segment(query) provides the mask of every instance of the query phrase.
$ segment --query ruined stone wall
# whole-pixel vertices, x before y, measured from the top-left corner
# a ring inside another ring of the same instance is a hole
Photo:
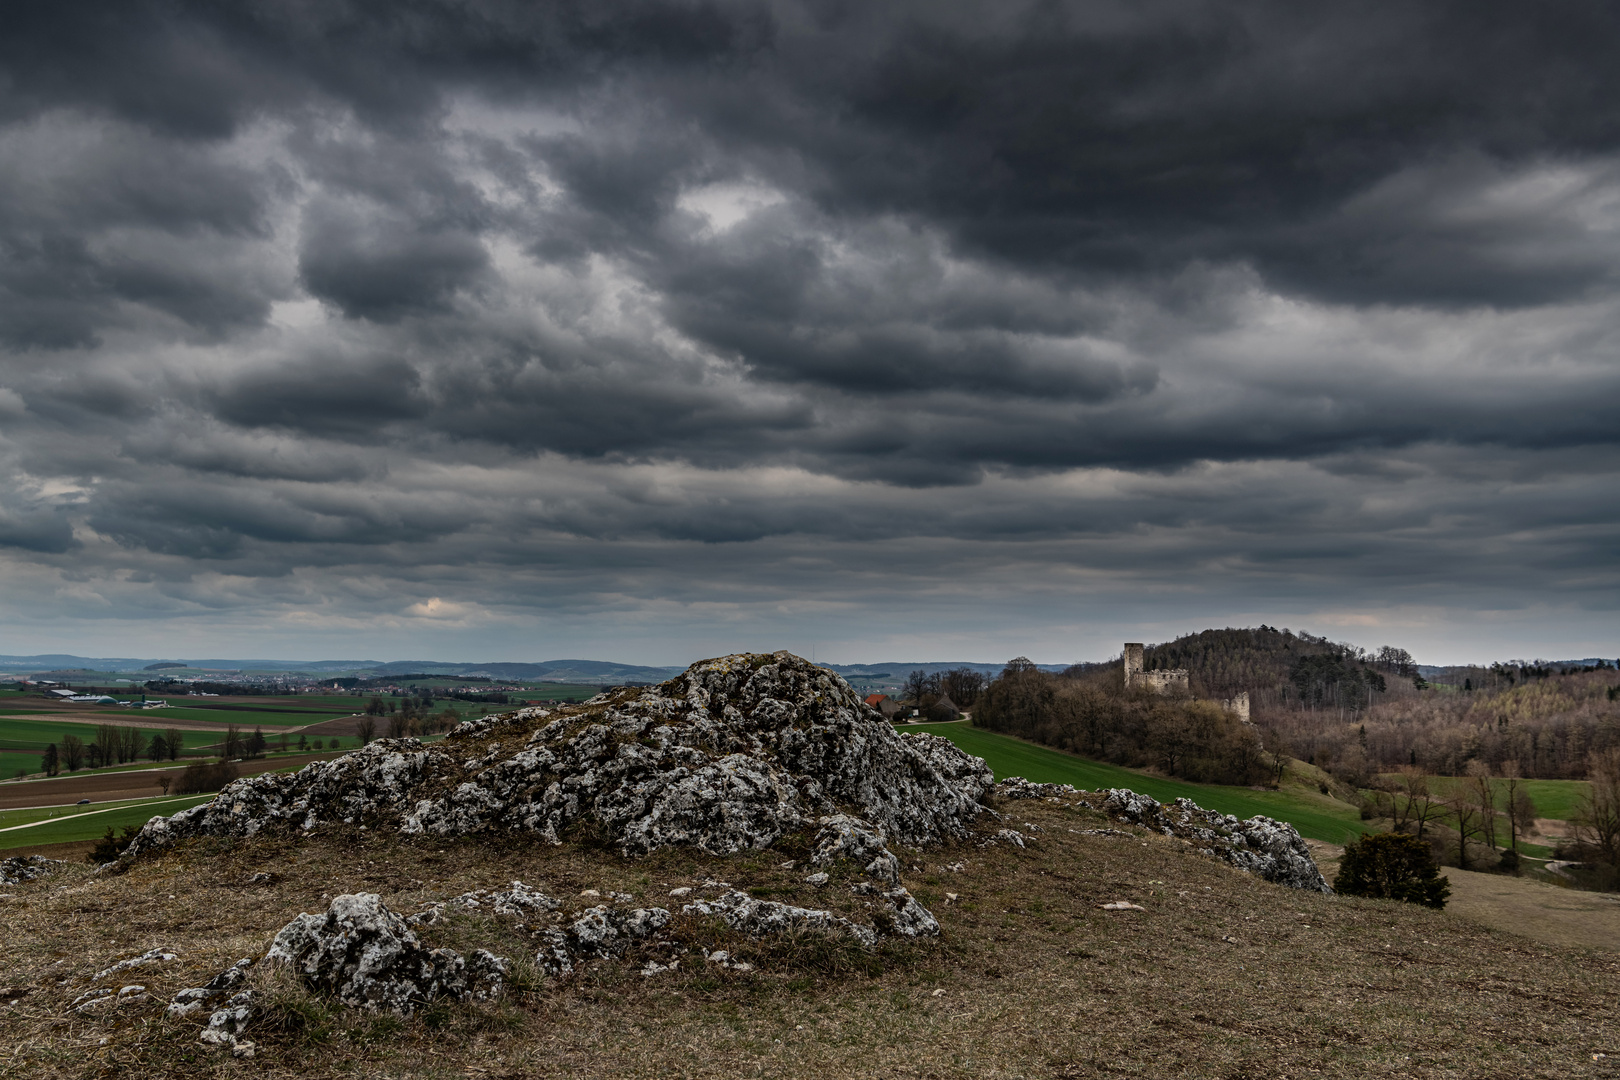
[[[1188,692],[1190,675],[1188,669],[1141,671],[1138,680],[1139,684],[1145,685],[1159,693]]]
[[[1144,645],[1140,643],[1125,643],[1123,649],[1124,684],[1126,688],[1146,686],[1160,693],[1189,691],[1189,672],[1185,669],[1144,671]]]
[[[1236,714],[1241,721],[1246,724],[1251,722],[1249,695],[1247,691],[1242,691],[1230,698],[1221,699],[1220,705],[1227,710]]]

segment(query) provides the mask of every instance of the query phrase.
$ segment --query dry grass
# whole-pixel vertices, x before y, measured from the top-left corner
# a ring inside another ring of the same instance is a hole
[[[197,1046],[194,1024],[162,1020],[162,1000],[244,956],[261,954],[273,932],[299,911],[323,909],[331,894],[376,891],[397,909],[518,878],[568,898],[587,888],[628,890],[641,902],[668,904],[668,889],[714,876],[773,898],[860,912],[841,879],[818,893],[778,863],[804,855],[803,840],[752,858],[726,860],[675,850],[632,861],[588,844],[551,848],[525,838],[418,843],[359,831],[326,831],[310,839],[197,844],[114,877],[93,877],[84,868],[6,891],[0,981],[18,1005],[0,1008],[0,1076],[528,1077],[533,1076],[1264,1077],[1302,1076],[1527,1077],[1612,1076],[1620,1047],[1620,956],[1492,932],[1446,911],[1291,892],[1251,878],[1160,836],[1081,836],[1098,818],[1064,804],[1011,803],[1008,823],[1037,822],[1044,830],[1028,850],[965,843],[904,855],[907,885],[942,919],[942,939],[868,954],[813,939],[775,946],[741,942],[692,919],[677,927],[682,942],[734,947],[761,965],[749,975],[719,970],[688,954],[678,972],[643,979],[637,957],[597,963],[555,984],[524,968],[507,999],[487,1007],[436,1005],[405,1021],[335,1009],[269,969],[254,975],[273,1009],[253,1035],[260,1054],[245,1062]],[[96,1017],[76,1017],[66,1007],[101,967],[159,944],[178,950],[182,959],[125,981],[146,983],[155,999]],[[531,949],[524,931],[466,916],[425,932],[430,944],[489,947],[516,957]],[[1097,904],[1130,898],[1146,912],[1102,912]],[[269,885],[245,884],[259,870],[277,875]]]

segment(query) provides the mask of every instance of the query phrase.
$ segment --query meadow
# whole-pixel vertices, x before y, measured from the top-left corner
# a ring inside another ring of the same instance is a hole
[[[1306,789],[1256,790],[1251,788],[1193,783],[1160,777],[1096,761],[970,726],[965,722],[906,726],[899,730],[925,732],[944,736],[965,751],[985,759],[998,779],[1017,775],[1036,782],[1068,783],[1082,789],[1127,788],[1166,802],[1185,796],[1207,809],[1245,818],[1260,814],[1293,824],[1302,835],[1334,844],[1343,844],[1370,829],[1359,817],[1359,808]]]

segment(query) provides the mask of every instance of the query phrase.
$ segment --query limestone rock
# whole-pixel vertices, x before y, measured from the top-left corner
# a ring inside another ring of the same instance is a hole
[[[99,981],[109,976],[136,968],[165,962],[179,958],[177,953],[159,946],[140,955],[122,960],[93,975],[93,981]]]
[[[406,917],[406,921],[414,926],[434,925],[452,911],[486,911],[496,916],[531,917],[557,910],[561,905],[560,901],[515,879],[508,888],[497,890],[475,890],[443,901],[431,902],[421,911]]]
[[[198,1041],[210,1046],[230,1049],[235,1057],[253,1057],[254,1043],[241,1038],[255,1013],[258,995],[255,990],[249,989],[240,992],[229,999],[223,1007],[213,1012],[204,1028],[199,1032]]]
[[[48,875],[67,863],[60,860],[53,860],[37,855],[30,855],[0,859],[0,886],[13,886]]]
[[[481,949],[464,957],[449,949],[426,949],[405,920],[387,908],[376,894],[362,893],[336,896],[325,915],[302,914],[281,929],[264,959],[289,964],[311,989],[328,993],[347,1005],[408,1016],[420,1005],[441,996],[465,1001],[490,999],[500,993],[509,963]]]
[[[898,885],[900,877],[900,860],[888,849],[885,839],[867,822],[847,815],[839,814],[822,817],[819,822],[820,828],[815,837],[811,861],[817,865],[829,865],[841,858],[850,858],[860,865],[867,876],[889,885]]]
[[[668,925],[671,917],[669,910],[661,908],[620,909],[605,905],[597,905],[582,912],[564,929],[545,930],[539,935],[542,945],[536,957],[537,965],[549,976],[563,976],[572,972],[579,959],[620,955],[635,943],[651,938]]]
[[[199,1011],[215,998],[235,994],[244,981],[253,962],[251,958],[244,958],[222,972],[201,987],[182,989],[173,996],[165,1014],[172,1019],[179,1019]]]
[[[873,930],[825,910],[801,908],[778,902],[757,899],[737,890],[730,890],[714,901],[700,900],[684,906],[681,912],[686,915],[719,916],[732,928],[754,936],[772,935],[807,929],[812,929],[848,935],[867,947],[876,943],[877,935]]]
[[[381,740],[334,761],[315,763],[292,775],[270,773],[235,781],[209,803],[147,824],[126,853],[137,855],[195,835],[247,836],[272,827],[312,829],[327,821],[395,828],[407,834],[455,835],[505,829],[532,831],[556,843],[575,822],[594,820],[626,854],[641,854],[669,844],[691,844],[716,855],[759,849],[820,817],[849,811],[898,843],[919,845],[966,834],[994,780],[986,764],[938,736],[897,733],[838,676],[787,653],[735,655],[698,663],[660,687],[604,693],[579,706],[526,710],[465,723],[431,750],[412,739]]]
[[[1290,887],[1326,893],[1333,892],[1316,865],[1305,843],[1293,826],[1261,815],[1246,820],[1204,809],[1188,798],[1179,798],[1170,804],[1161,804],[1146,795],[1122,789],[1112,789],[1102,793],[1101,809],[1120,819],[1194,842],[1202,849],[1268,881]]]
[[[1075,794],[1080,789],[1068,784],[1032,782],[1022,777],[1006,777],[996,785],[995,792],[1003,797],[1013,799],[1052,798]]]

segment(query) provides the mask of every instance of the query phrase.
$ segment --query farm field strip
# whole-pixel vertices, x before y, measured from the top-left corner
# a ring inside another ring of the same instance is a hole
[[[51,808],[11,811],[0,813],[0,833],[9,833],[55,822],[65,822],[75,819],[101,815],[135,807],[143,808],[182,803],[196,804],[214,798],[214,792],[201,795],[190,795],[119,801],[109,804],[93,804],[81,811],[64,813],[50,812]],[[185,808],[176,805],[175,810]]]
[[[943,724],[907,725],[897,729],[943,735],[968,753],[984,758],[998,780],[1014,774],[1036,782],[1068,783],[1083,789],[1127,788],[1165,802],[1185,796],[1207,809],[1244,818],[1261,815],[1290,823],[1303,835],[1337,845],[1368,830],[1355,807],[1288,791],[1258,791],[1243,787],[1199,784],[1148,775],[956,722]]]

